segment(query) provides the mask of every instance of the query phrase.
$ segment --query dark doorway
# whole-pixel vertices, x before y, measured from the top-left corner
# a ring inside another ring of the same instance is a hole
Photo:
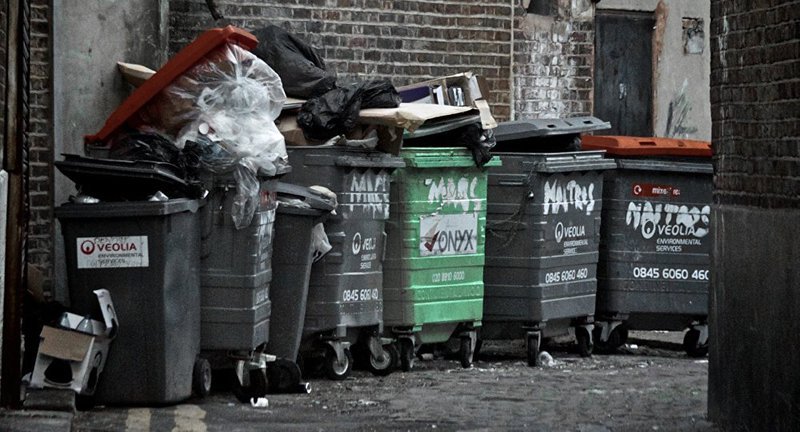
[[[612,129],[602,133],[618,135],[652,136],[652,104],[653,85],[652,60],[652,38],[655,21],[651,13],[598,10],[596,16],[594,98],[595,116],[611,123]]]

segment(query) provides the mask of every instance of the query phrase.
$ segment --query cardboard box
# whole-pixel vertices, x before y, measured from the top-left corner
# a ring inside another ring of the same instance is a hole
[[[44,326],[41,334],[38,354],[32,375],[30,388],[49,388],[71,389],[79,394],[93,395],[108,354],[111,341],[115,338],[118,326],[117,316],[108,291],[104,289],[95,290],[104,321],[91,320],[91,332],[84,332],[75,330],[84,318],[78,314],[67,313],[62,319],[61,328]]]
[[[498,124],[491,114],[487,98],[489,94],[488,86],[484,78],[471,72],[466,72],[458,74],[437,78],[396,88],[405,103],[429,103],[453,106],[470,106],[479,110],[481,117],[481,122],[484,129],[494,129]]]

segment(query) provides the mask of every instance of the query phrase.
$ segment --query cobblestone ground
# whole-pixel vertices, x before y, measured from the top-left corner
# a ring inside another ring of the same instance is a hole
[[[268,408],[255,408],[237,402],[230,393],[219,392],[204,400],[190,400],[181,405],[158,408],[100,408],[76,416],[73,426],[78,431],[109,430],[200,431],[291,430],[305,431],[316,430],[519,430],[610,431],[715,431],[706,420],[707,360],[687,358],[680,348],[681,333],[632,332],[628,344],[617,355],[598,355],[581,359],[568,344],[546,348],[555,360],[551,367],[530,368],[526,364],[522,342],[485,343],[481,357],[471,369],[461,369],[456,361],[441,359],[418,361],[413,372],[397,372],[381,379],[357,370],[350,379],[340,382],[312,379],[313,392],[307,395],[270,395]]]

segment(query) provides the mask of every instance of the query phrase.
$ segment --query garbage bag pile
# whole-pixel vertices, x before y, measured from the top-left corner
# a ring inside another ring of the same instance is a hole
[[[271,177],[289,165],[284,140],[274,123],[280,114],[286,98],[280,77],[267,64],[250,52],[234,44],[225,44],[166,88],[140,112],[142,122],[167,137],[173,138],[173,144],[179,149],[188,149],[197,156],[202,167],[215,174],[233,173],[237,183],[237,192],[234,202],[233,220],[236,227],[240,228],[248,225],[257,206],[259,194],[258,172]]]
[[[327,67],[323,58],[313,47],[300,38],[277,26],[269,26],[255,30],[252,34],[230,26],[205,32],[151,77],[144,80],[139,88],[112,115],[99,135],[87,137],[87,144],[103,143],[109,151],[104,157],[133,161],[164,162],[174,166],[174,173],[183,180],[187,197],[198,198],[212,185],[205,184],[210,176],[234,177],[237,186],[232,217],[235,227],[242,228],[249,224],[259,202],[259,176],[277,176],[288,171],[285,131],[279,130],[276,121],[282,114],[288,97],[301,99],[298,110],[289,112],[297,133],[307,144],[350,145],[360,144],[371,150],[380,149],[374,127],[359,129],[361,110],[372,108],[398,108],[404,99],[389,80],[337,81],[336,73]],[[472,149],[476,164],[481,166],[491,159],[490,151],[494,142],[491,131],[477,124],[457,131],[455,143]],[[120,194],[121,200],[142,194]]]

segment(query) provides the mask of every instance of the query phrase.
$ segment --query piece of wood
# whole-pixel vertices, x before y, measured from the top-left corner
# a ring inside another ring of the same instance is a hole
[[[127,82],[135,87],[138,87],[157,72],[142,65],[122,62],[118,62],[117,65],[119,70],[126,82]]]

